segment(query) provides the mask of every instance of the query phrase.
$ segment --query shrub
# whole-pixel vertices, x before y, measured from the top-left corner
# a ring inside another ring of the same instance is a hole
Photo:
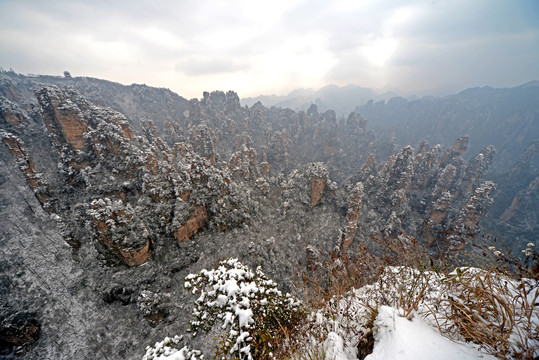
[[[534,359],[537,354],[537,347],[539,343],[539,327],[537,323],[539,316],[535,305],[539,299],[539,288],[537,282],[530,279],[513,280],[502,274],[491,270],[487,271],[474,268],[466,268],[455,271],[446,278],[448,296],[447,300],[450,310],[441,329],[442,334],[451,337],[455,337],[459,335],[467,341],[471,341],[484,347],[486,351],[502,359],[512,357],[523,359]]]
[[[144,355],[142,360],[156,360],[165,359],[172,356],[176,360],[202,360],[204,357],[199,350],[190,350],[185,346],[178,350],[177,347],[183,339],[184,337],[176,336],[172,338],[166,337],[162,342],[156,342],[154,346],[147,346],[145,355]]]
[[[254,272],[236,259],[229,259],[220,262],[218,268],[213,270],[203,270],[197,274],[190,274],[186,278],[184,287],[194,294],[201,294],[196,301],[192,312],[193,318],[190,322],[191,330],[195,336],[199,330],[209,331],[217,322],[221,323],[222,329],[229,330],[218,343],[216,357],[237,359],[244,360],[273,358],[290,333],[302,319],[303,315],[302,307],[299,301],[288,294],[284,295],[278,290],[276,284],[265,275],[259,267]]]

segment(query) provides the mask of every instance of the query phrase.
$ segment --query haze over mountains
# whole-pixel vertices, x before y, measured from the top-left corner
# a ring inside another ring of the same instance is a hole
[[[539,125],[537,114],[539,110],[539,81],[532,81],[517,87],[497,89],[491,87],[471,88],[454,95],[439,97],[425,97],[414,100],[396,98],[383,102],[370,101],[354,109],[367,118],[371,127],[384,140],[394,139],[398,144],[415,144],[421,141],[449,145],[450,139],[465,133],[470,136],[470,152],[473,153],[490,144],[495,146],[498,152],[493,164],[493,172],[507,172],[530,143],[538,139]]]
[[[259,101],[266,107],[274,106],[284,108],[289,108],[295,111],[306,111],[311,104],[316,104],[320,111],[334,110],[338,117],[346,116],[355,110],[356,106],[361,105],[370,100],[386,100],[398,96],[398,92],[391,91],[380,93],[369,88],[365,88],[357,85],[349,85],[342,87],[334,85],[328,85],[318,90],[308,89],[298,89],[294,90],[287,95],[261,95],[256,97],[242,98],[241,101],[242,105],[252,106]]]
[[[455,94],[440,96],[425,95],[419,98],[415,95],[404,97],[399,95],[397,90],[382,93],[355,85],[341,86],[329,85],[316,91],[312,89],[297,89],[285,96],[263,95],[251,98],[241,98],[242,105],[251,106],[260,101],[264,106],[271,107],[289,108],[295,111],[305,111],[314,103],[320,111],[334,110],[338,118],[346,117],[354,111],[363,116],[369,121],[369,128],[375,131],[380,140],[389,141],[393,140],[400,145],[414,145],[424,141],[446,145],[462,134],[470,135],[470,154],[490,144],[495,145],[498,153],[491,172],[504,172],[509,170],[528,145],[536,139],[539,130],[536,115],[539,106],[536,101],[539,96],[539,81],[532,81],[516,87],[495,89],[491,87],[471,88]]]
[[[166,89],[134,84],[127,86],[104,80],[82,77],[26,76],[12,72],[0,73],[0,249],[0,282],[1,302],[0,354],[8,358],[92,358],[99,356],[133,359],[142,357],[144,346],[185,330],[191,296],[178,285],[187,274],[214,266],[220,258],[234,257],[254,268],[260,266],[286,291],[294,291],[294,274],[321,253],[352,254],[363,245],[372,256],[382,256],[372,237],[414,237],[434,259],[442,249],[456,254],[464,250],[472,252],[485,232],[501,238],[517,253],[528,243],[538,244],[539,174],[538,159],[539,87],[537,81],[509,89],[473,88],[451,96],[413,100],[399,98],[353,105],[357,110],[342,118],[311,103],[304,111],[260,105],[242,106],[236,92],[204,92],[201,98],[188,100]],[[192,344],[210,354],[213,350],[210,334],[194,340]],[[341,103],[343,109],[352,105],[350,99],[371,91],[351,86],[353,95]],[[328,87],[323,91],[327,103],[344,88]]]

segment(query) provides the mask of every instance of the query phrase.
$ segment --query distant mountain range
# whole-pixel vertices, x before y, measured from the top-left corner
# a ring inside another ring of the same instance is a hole
[[[463,134],[469,135],[470,139],[468,154],[475,154],[487,145],[494,145],[498,151],[491,170],[495,172],[508,172],[527,147],[533,142],[539,139],[539,81],[533,81],[513,88],[503,88],[481,87],[467,89],[457,94],[441,97],[425,97],[418,99],[393,98],[388,101],[370,101],[354,110],[366,118],[370,129],[374,130],[381,140],[393,141],[401,145],[415,145],[422,141],[427,141],[431,144],[450,145],[454,139]]]
[[[319,111],[324,112],[328,110],[334,110],[337,116],[342,116],[347,117],[357,106],[365,104],[370,100],[378,101],[390,99],[401,95],[396,91],[390,91],[379,94],[374,90],[370,88],[366,88],[356,85],[349,85],[342,87],[335,85],[329,85],[317,90],[303,88],[294,90],[287,95],[282,96],[276,95],[262,95],[255,97],[250,97],[241,99],[241,105],[251,106],[258,102],[267,107],[272,107],[289,108],[295,111],[307,110],[311,104],[317,105]]]

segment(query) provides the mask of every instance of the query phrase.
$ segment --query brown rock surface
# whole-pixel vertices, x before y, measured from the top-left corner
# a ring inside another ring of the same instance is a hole
[[[267,162],[263,162],[260,164],[262,176],[266,177],[264,178],[269,178],[270,172],[270,168],[268,163]]]
[[[82,115],[80,108],[69,99],[57,88],[49,86],[40,89],[37,95],[38,99],[43,110],[43,117],[48,130],[62,139],[76,149],[81,150],[85,148],[86,144],[83,136],[88,130],[87,124]]]
[[[460,223],[469,228],[473,228],[476,227],[483,216],[485,212],[485,207],[489,207],[488,206],[492,200],[489,197],[492,192],[495,188],[494,183],[487,181],[477,188],[472,195],[467,203],[461,211],[460,218]]]
[[[469,142],[469,136],[464,135],[459,137],[452,146],[444,151],[444,152],[440,157],[438,161],[440,165],[445,165],[452,160],[452,159],[461,155],[467,150]]]
[[[12,112],[7,109],[3,109],[0,113],[0,120],[3,119],[12,126],[15,127],[19,126],[24,120],[22,114],[16,114]]]
[[[508,207],[500,217],[500,221],[501,220],[505,222],[509,222],[516,214],[517,216],[518,211],[520,208],[518,199],[518,195],[513,198],[513,199],[511,204],[509,208]]]
[[[37,170],[33,161],[25,150],[21,141],[16,136],[3,132],[5,133],[0,133],[0,137],[7,150],[11,153],[18,163],[20,168],[24,175],[29,186],[34,192],[41,204],[44,205],[49,198],[49,190],[47,184],[42,180],[41,175]]]
[[[208,218],[208,214],[206,208],[202,205],[197,205],[190,218],[187,222],[174,232],[174,238],[179,242],[187,241],[195,234],[204,226]]]
[[[140,265],[144,263],[149,259],[150,255],[150,242],[148,241],[141,247],[137,249],[123,249],[119,243],[113,242],[108,234],[110,229],[106,222],[102,221],[96,221],[96,224],[101,242],[119,258],[124,263],[129,266],[136,266]]]
[[[323,192],[327,184],[325,180],[321,177],[313,176],[311,179],[311,206],[314,207],[320,204]]]
[[[353,190],[348,203],[348,208],[346,220],[347,222],[343,233],[343,237],[342,250],[346,251],[352,243],[356,235],[358,219],[360,214],[360,210],[364,193],[363,184],[361,183],[357,183]]]
[[[446,218],[448,214],[449,210],[449,206],[451,202],[452,198],[451,194],[449,192],[445,192],[437,201],[433,210],[430,215],[429,220],[431,224],[441,224]]]

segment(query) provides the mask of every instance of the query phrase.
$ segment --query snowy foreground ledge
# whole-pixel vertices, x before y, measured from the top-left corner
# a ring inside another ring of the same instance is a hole
[[[445,275],[429,271],[421,271],[407,267],[387,267],[377,283],[353,290],[338,300],[331,300],[327,308],[312,314],[313,329],[320,334],[327,333],[322,350],[326,359],[343,360],[358,358],[358,339],[362,339],[371,330],[374,336],[374,347],[372,353],[365,358],[369,360],[392,359],[495,359],[494,353],[500,354],[500,348],[504,347],[504,358],[534,358],[539,356],[539,291],[538,281],[526,279],[516,281],[503,277],[494,277],[491,273],[475,268],[461,268],[450,274]],[[465,340],[487,338],[494,337],[492,342],[478,344]],[[310,347],[316,346],[318,335],[310,339]],[[529,357],[522,353],[527,350]]]
[[[293,346],[294,352],[285,356],[294,360],[313,359],[347,360],[365,356],[369,360],[392,359],[496,359],[495,354],[503,358],[536,358],[539,354],[539,281],[526,279],[516,281],[475,268],[461,268],[448,275],[426,270],[421,271],[407,267],[387,267],[376,283],[352,290],[339,298],[333,298],[324,308],[305,316],[303,323],[292,336],[300,346]],[[193,313],[198,320],[210,315],[221,321],[222,329],[228,328],[230,343],[241,359],[255,359],[252,336],[258,325],[251,316],[252,312],[261,313],[267,305],[280,306],[279,302],[291,309],[292,298],[282,295],[260,270],[253,272],[233,258],[222,263],[218,269],[187,277],[192,285],[186,287],[194,292],[193,284],[203,285],[201,276],[210,281],[209,292],[203,292],[197,301]],[[188,349],[189,344],[177,336],[148,347],[143,359],[190,360],[204,358],[200,351]],[[375,345],[365,353],[362,343],[369,335]],[[204,301],[209,302],[211,313],[201,314]],[[241,316],[231,316],[230,309],[235,309],[235,314],[249,313],[248,320]],[[240,351],[234,346],[243,345]],[[271,353],[263,358],[272,358]]]
[[[399,315],[396,309],[386,306],[382,306],[376,319],[374,325],[377,330],[376,339],[373,352],[364,359],[367,360],[387,360],[391,359],[410,360],[434,359],[439,360],[454,360],[497,359],[493,356],[487,355],[480,351],[477,345],[455,342],[444,337],[433,327],[422,319],[417,317],[410,320]],[[343,339],[334,332],[329,333],[324,345],[327,359],[342,360],[357,359],[353,351],[347,354],[344,350]]]

